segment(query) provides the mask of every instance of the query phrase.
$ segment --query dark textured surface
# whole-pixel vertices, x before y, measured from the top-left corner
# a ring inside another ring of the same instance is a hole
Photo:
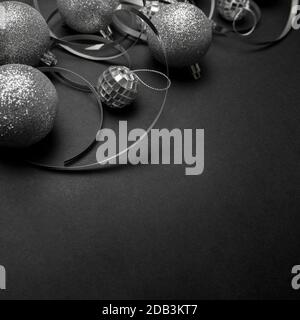
[[[39,170],[16,163],[1,149],[0,174],[0,263],[7,268],[7,291],[0,293],[0,299],[16,298],[21,299],[101,299],[186,298],[190,299],[247,298],[288,298],[299,299],[300,293],[291,289],[291,267],[300,263],[299,240],[300,223],[299,204],[296,200],[296,185],[299,180],[299,82],[300,33],[294,32],[281,44],[265,51],[252,51],[245,46],[230,40],[217,38],[203,63],[203,79],[196,83],[181,74],[173,75],[173,84],[166,109],[158,127],[205,128],[205,173],[198,177],[184,177],[184,168],[179,166],[155,166],[127,167],[87,174],[57,174]],[[71,155],[87,142],[97,125],[96,110],[90,98],[58,85],[61,96],[60,115],[57,132],[65,137],[63,141],[57,138],[59,151],[66,150],[66,155]],[[114,122],[115,118],[130,119],[133,128],[150,122],[159,99],[155,94],[145,92],[145,99],[128,114],[107,114],[106,126]],[[59,54],[60,64],[79,72],[95,82],[104,66],[85,62],[64,54]],[[275,6],[265,6],[265,27],[279,26],[285,11],[278,8],[277,1]],[[152,60],[146,47],[138,47],[131,53],[138,66],[149,66]],[[45,13],[54,5],[52,1],[43,1]]]

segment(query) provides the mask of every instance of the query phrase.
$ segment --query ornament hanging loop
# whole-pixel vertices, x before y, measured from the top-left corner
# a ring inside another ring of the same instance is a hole
[[[106,39],[110,41],[111,39],[112,41],[113,36],[113,32],[110,26],[106,26],[106,28],[101,30],[100,31],[101,36]]]
[[[52,67],[57,65],[58,63],[58,61],[56,57],[53,52],[49,50],[49,51],[46,52],[41,59],[41,61],[45,66]]]
[[[169,77],[165,74],[161,72],[156,70],[144,69],[138,69],[132,71],[135,75],[141,84],[150,89],[154,91],[160,92],[164,92],[169,90],[172,84],[172,83]],[[149,85],[138,76],[138,73],[153,73],[159,75],[163,77],[167,80],[167,85],[163,88],[157,88],[150,85]]]

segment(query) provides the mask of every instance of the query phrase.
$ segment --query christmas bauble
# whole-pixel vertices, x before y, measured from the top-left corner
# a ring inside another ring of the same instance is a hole
[[[138,92],[138,85],[139,81],[137,76],[131,70],[126,67],[118,66],[112,66],[105,71],[100,77],[98,81],[97,89],[100,95],[102,102],[108,106],[114,108],[123,108],[129,105],[136,99]]]
[[[50,37],[48,25],[40,13],[32,7],[24,3],[12,1],[6,1],[1,3],[0,7],[2,7],[2,21],[0,31],[0,64],[11,64],[16,63],[34,66],[38,65],[41,59],[49,47],[50,41]]]
[[[248,6],[249,6],[249,0],[218,0],[217,6],[218,10],[218,11],[223,18],[229,21],[240,20],[247,14],[247,11],[243,9]]]
[[[120,4],[120,0],[57,0],[58,8],[63,18],[68,26],[74,30],[81,33],[97,33],[104,29],[111,24],[114,12]]]
[[[164,45],[169,65],[173,67],[180,67],[189,66],[199,62],[199,60],[208,50],[212,42],[212,23],[198,7],[188,3],[174,3],[176,4],[165,5],[161,6],[160,10],[153,16],[152,21],[158,31]],[[158,38],[148,26],[147,30],[147,34],[149,46],[152,53],[156,59],[163,63],[165,61],[163,48]]]
[[[42,73],[38,70],[29,66],[16,64],[12,65],[5,65],[0,67],[0,146],[19,148],[30,146],[38,142],[42,139],[52,130],[57,110],[58,99],[56,89],[49,79]]]

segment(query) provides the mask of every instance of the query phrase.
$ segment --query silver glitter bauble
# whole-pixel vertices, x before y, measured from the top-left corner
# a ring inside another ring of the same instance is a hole
[[[57,110],[58,99],[56,90],[54,86],[51,82],[43,73],[36,69],[29,66],[15,64],[13,65],[5,65],[0,67],[0,146],[19,148],[28,147],[38,142],[42,139],[52,130]]]
[[[126,67],[118,66],[112,66],[105,71],[100,77],[98,81],[97,89],[100,95],[102,102],[108,106],[114,108],[123,108],[133,103],[137,96],[138,92],[138,85],[139,81],[137,76],[131,70]]]
[[[218,0],[217,6],[218,10],[218,11],[223,18],[229,21],[240,20],[247,14],[246,10],[243,9],[248,6],[249,6],[250,1],[248,0]]]
[[[188,3],[174,3],[176,4],[165,5],[161,6],[160,10],[153,16],[152,21],[158,31],[164,45],[168,60],[168,64],[172,67],[181,67],[193,65],[198,62],[207,52],[212,42],[212,23],[198,7]],[[148,43],[152,53],[157,60],[164,64],[165,60],[162,46],[159,40],[152,30],[148,26],[147,31]]]
[[[5,64],[15,64],[13,63],[24,64],[34,66],[38,65],[41,59],[47,50],[50,44],[50,35],[48,25],[40,13],[32,7],[24,3],[12,1],[5,1],[0,4],[2,14],[2,18],[0,22],[0,65]]]
[[[57,3],[59,11],[68,26],[74,30],[81,33],[97,33],[107,28],[111,24],[113,15],[115,11],[120,4],[120,0],[57,0]]]

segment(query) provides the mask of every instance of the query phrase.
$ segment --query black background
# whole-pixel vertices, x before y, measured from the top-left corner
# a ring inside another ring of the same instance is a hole
[[[172,72],[173,84],[164,113],[157,128],[205,128],[205,171],[202,176],[186,177],[182,166],[160,166],[120,167],[112,170],[78,174],[61,174],[40,170],[24,164],[4,150],[0,151],[0,264],[5,266],[7,271],[7,291],[0,291],[0,299],[257,299],[300,298],[300,293],[291,289],[291,268],[300,262],[300,227],[299,206],[296,197],[296,184],[299,177],[298,125],[299,121],[299,62],[300,56],[299,33],[293,32],[280,44],[266,50],[256,50],[238,41],[216,37],[209,53],[202,62],[203,78],[197,83],[181,72]],[[56,160],[72,155],[87,143],[97,127],[97,113],[92,98],[57,83],[60,98],[60,114],[54,134],[48,139],[54,143],[48,148]],[[112,126],[118,118],[127,119],[132,127],[145,127],[154,116],[161,98],[145,89],[131,112],[116,114],[106,111],[105,126]],[[288,1],[260,1],[263,6],[264,20],[259,33],[265,36],[279,32],[288,11]],[[78,59],[56,50],[61,65],[76,71],[94,82],[106,66]],[[147,48],[139,45],[130,53],[136,67],[155,67]],[[54,1],[42,1],[42,9],[46,16],[55,5]],[[86,162],[95,158],[94,152]]]

